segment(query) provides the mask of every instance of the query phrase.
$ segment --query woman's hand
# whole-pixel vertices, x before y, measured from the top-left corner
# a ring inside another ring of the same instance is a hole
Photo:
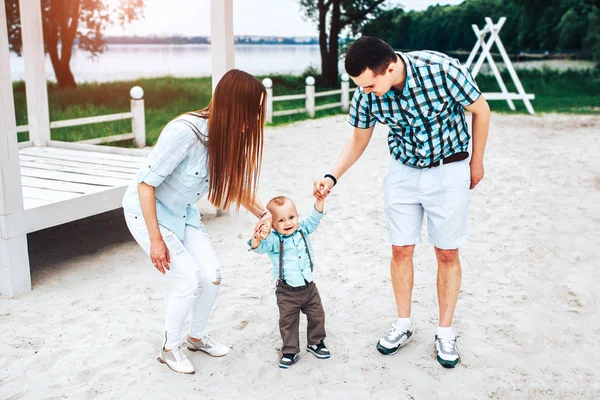
[[[150,249],[150,256],[153,264],[157,270],[163,274],[167,272],[164,270],[171,270],[169,265],[170,261],[170,257],[168,249],[163,239],[162,238],[153,240],[152,239]]]
[[[266,227],[267,234],[266,232],[267,237],[270,232],[272,224],[272,216],[271,212],[267,210],[267,211],[259,220],[256,225],[254,229],[254,234],[256,234],[261,231],[261,228],[265,229]]]
[[[265,240],[268,236],[270,233],[270,228],[265,225],[262,225],[259,229],[259,230],[254,232],[253,238],[259,241]]]

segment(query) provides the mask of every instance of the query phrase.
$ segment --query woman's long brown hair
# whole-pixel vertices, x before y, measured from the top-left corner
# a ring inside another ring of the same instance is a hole
[[[248,204],[256,195],[262,159],[266,102],[266,90],[263,84],[253,76],[241,70],[231,69],[221,78],[216,87],[211,101],[207,107],[192,114],[208,118],[208,145],[210,182],[208,197],[209,203],[226,211],[234,202],[238,210],[242,204]]]

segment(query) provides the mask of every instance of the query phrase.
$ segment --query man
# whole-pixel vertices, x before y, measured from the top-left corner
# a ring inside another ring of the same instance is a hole
[[[468,70],[456,60],[440,53],[428,51],[397,53],[386,43],[376,38],[363,36],[353,43],[346,54],[345,69],[358,87],[353,97],[349,114],[349,123],[354,126],[354,133],[343,149],[339,158],[329,174],[314,183],[314,196],[324,198],[342,176],[358,159],[369,144],[376,122],[387,124],[390,128],[387,138],[391,157],[384,183],[384,200],[389,242],[392,246],[391,280],[399,317],[377,344],[378,351],[385,355],[394,354],[412,338],[414,331],[411,319],[411,302],[413,283],[413,255],[415,244],[420,242],[423,212],[428,216],[428,241],[434,245],[438,265],[437,288],[439,307],[439,325],[436,332],[435,343],[438,363],[447,368],[453,368],[461,361],[451,325],[461,282],[461,271],[458,248],[465,243],[467,236],[467,216],[468,190],[473,189],[484,176],[483,157],[488,133],[490,109]],[[472,154],[468,162],[470,138],[464,108],[472,113]]]

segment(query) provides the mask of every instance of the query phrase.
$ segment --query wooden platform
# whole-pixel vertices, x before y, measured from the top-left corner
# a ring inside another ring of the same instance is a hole
[[[115,154],[49,147],[27,147],[19,150],[19,156],[23,196],[23,213],[17,226],[11,223],[11,236],[28,233],[121,207],[122,198],[128,185],[146,159],[145,153],[139,156]]]

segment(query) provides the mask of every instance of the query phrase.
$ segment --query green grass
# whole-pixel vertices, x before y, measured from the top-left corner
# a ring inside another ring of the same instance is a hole
[[[48,87],[51,121],[117,113],[129,111],[129,91],[132,86],[139,85],[144,89],[146,130],[148,144],[154,144],[161,130],[168,121],[184,111],[200,109],[207,105],[210,99],[211,87],[210,78],[183,78],[163,77],[127,81],[80,84],[75,90],[62,90],[50,83]],[[555,112],[580,114],[600,112],[600,70],[559,72],[547,70],[520,71],[517,72],[527,92],[535,94],[536,98],[532,103],[537,113]],[[51,130],[54,140],[73,141],[130,132],[132,127],[128,120]],[[271,75],[275,96],[304,93],[304,76],[281,76]],[[17,125],[27,124],[25,89],[23,82],[15,82],[14,87]],[[498,92],[499,88],[493,76],[481,75],[476,79],[482,91]],[[274,110],[304,108],[304,100],[274,102]],[[274,118],[274,125],[280,125],[309,118],[305,113]],[[492,111],[511,112],[505,101],[491,101]],[[339,95],[316,98],[316,105],[339,101]],[[317,111],[315,118],[342,113],[339,108]],[[503,73],[503,78],[510,91],[516,91],[508,73]],[[518,114],[527,112],[521,101],[515,101]],[[321,80],[317,75],[316,86],[318,91],[331,90],[323,87]],[[28,140],[28,133],[20,133],[19,141]]]
[[[211,87],[210,78],[178,78],[165,77],[158,78],[102,83],[80,84],[75,90],[62,90],[50,83],[48,88],[50,120],[54,121],[124,112],[130,111],[129,89],[137,84],[144,89],[146,130],[148,144],[154,144],[163,126],[175,116],[185,111],[199,109],[207,105],[210,99]],[[75,141],[90,138],[108,136],[116,134],[131,132],[131,120],[117,121],[66,128],[52,129],[52,139],[67,141]],[[14,84],[17,125],[27,124],[25,89],[22,81]],[[19,141],[27,140],[27,132],[19,135]]]
[[[518,70],[517,73],[527,94],[535,94],[535,99],[531,101],[536,113],[547,113],[551,112],[577,114],[595,114],[600,112],[600,70],[578,71],[569,70],[562,72],[551,70],[542,69],[538,70]],[[500,88],[493,75],[478,75],[477,82],[482,92],[500,92]],[[512,112],[505,101],[490,101],[491,111],[506,113]],[[502,77],[509,91],[509,92],[517,92],[508,72],[502,72]],[[517,113],[527,113],[522,101],[514,101]]]

